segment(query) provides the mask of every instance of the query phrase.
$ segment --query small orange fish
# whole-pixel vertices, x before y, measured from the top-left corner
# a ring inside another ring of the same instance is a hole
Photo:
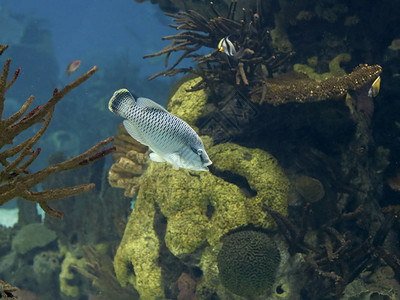
[[[74,72],[78,69],[81,64],[81,60],[75,60],[70,63],[69,64],[65,72],[69,77],[70,75],[70,74]]]

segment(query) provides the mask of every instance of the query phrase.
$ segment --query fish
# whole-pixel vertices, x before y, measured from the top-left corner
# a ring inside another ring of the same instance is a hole
[[[70,75],[70,74],[74,72],[78,69],[81,64],[81,60],[75,60],[69,63],[65,72],[69,77]]]
[[[236,53],[237,53],[235,48],[233,44],[229,39],[229,35],[228,37],[222,38],[219,43],[217,48],[220,52],[224,52],[227,55],[233,57],[235,57]]]
[[[368,95],[370,98],[374,98],[379,94],[380,88],[381,79],[379,75],[372,84],[369,90],[368,91]]]
[[[151,160],[157,162],[166,162],[171,164],[176,169],[182,168],[194,171],[208,171],[208,166],[212,164],[205,150],[203,142],[197,134],[186,122],[172,114],[160,105],[150,99],[142,97],[135,99],[127,89],[120,89],[115,91],[109,102],[108,108],[113,113],[126,119],[123,124],[128,133],[136,140],[142,144],[148,146],[152,152],[150,155]]]

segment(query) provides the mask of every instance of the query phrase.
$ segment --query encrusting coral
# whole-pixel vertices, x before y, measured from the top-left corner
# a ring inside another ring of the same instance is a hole
[[[34,100],[34,96],[30,96],[22,106],[19,111],[15,113],[7,119],[2,119],[3,110],[6,98],[5,96],[6,92],[13,84],[18,76],[20,69],[17,70],[11,80],[7,83],[10,67],[11,59],[7,59],[2,72],[0,80],[0,149],[2,149],[0,155],[0,163],[3,168],[0,172],[0,206],[17,197],[33,202],[38,203],[43,210],[50,216],[61,218],[62,212],[52,209],[47,202],[75,195],[80,194],[94,187],[94,184],[85,184],[66,188],[37,192],[29,190],[53,174],[68,170],[79,168],[91,163],[115,150],[115,146],[102,150],[100,149],[112,142],[113,138],[109,138],[99,143],[84,153],[63,162],[51,165],[37,172],[31,174],[27,169],[35,160],[40,153],[40,148],[33,150],[34,146],[43,135],[48,127],[53,115],[56,104],[68,93],[91,77],[97,70],[96,66],[73,82],[60,90],[55,89],[51,98],[44,106],[37,106],[30,112],[26,114],[30,106]],[[44,122],[42,126],[35,135],[29,138],[23,142],[3,151],[4,146],[12,144],[15,138],[32,126],[40,122]],[[0,56],[7,48],[7,46],[0,45]],[[13,157],[15,157],[12,162],[7,162]]]

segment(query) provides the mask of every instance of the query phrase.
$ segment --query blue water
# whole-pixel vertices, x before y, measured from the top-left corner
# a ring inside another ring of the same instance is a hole
[[[160,37],[174,33],[173,29],[166,26],[170,21],[157,6],[148,2],[140,4],[133,1],[104,1],[94,0],[82,1],[78,0],[68,1],[9,1],[1,0],[0,5],[0,44],[8,44],[9,48],[0,59],[1,65],[8,56],[12,58],[11,73],[20,66],[21,70],[18,80],[8,92],[5,108],[5,116],[15,112],[32,93],[37,98],[31,106],[42,105],[51,97],[54,87],[60,89],[77,78],[95,65],[99,67],[99,71],[92,78],[65,97],[58,105],[50,127],[37,146],[42,147],[42,153],[31,168],[35,170],[45,167],[48,155],[56,151],[63,151],[70,155],[77,155],[101,140],[115,134],[116,127],[121,120],[108,111],[107,102],[115,90],[124,87],[135,91],[137,95],[145,96],[165,105],[168,91],[173,81],[169,78],[163,78],[152,81],[146,81],[149,76],[163,69],[164,59],[142,59],[143,55],[156,52],[169,43]],[[69,77],[64,73],[68,64],[74,60],[82,60],[81,67]],[[37,131],[38,127],[28,130],[27,136]],[[23,134],[16,142],[27,137]]]
[[[142,64],[145,69],[144,74],[151,74],[156,68],[147,62],[143,62],[141,57],[160,48],[167,43],[161,41],[161,37],[171,32],[166,25],[169,21],[157,7],[149,3],[138,4],[134,1],[103,1],[95,0],[81,1],[77,0],[69,1],[54,1],[50,6],[48,1],[44,0],[34,1],[25,0],[21,1],[3,1],[1,6],[11,10],[12,15],[24,15],[38,20],[35,22],[43,22],[43,27],[51,31],[54,47],[54,53],[60,66],[60,76],[70,61],[75,59],[79,59],[85,56],[91,56],[94,61],[96,57],[104,56],[102,61],[97,60],[96,64],[100,66],[104,65],[104,57],[114,58],[124,52],[128,51],[131,62]],[[2,43],[10,43],[10,40],[2,40]]]

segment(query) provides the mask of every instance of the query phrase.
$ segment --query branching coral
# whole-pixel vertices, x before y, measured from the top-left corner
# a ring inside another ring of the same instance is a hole
[[[173,17],[177,25],[169,25],[172,27],[182,31],[175,35],[164,37],[163,40],[172,40],[171,44],[156,53],[144,56],[146,58],[166,54],[166,67],[171,53],[180,51],[184,51],[174,64],[166,70],[153,75],[150,79],[163,75],[173,76],[179,73],[192,72],[204,78],[191,90],[196,90],[208,87],[212,88],[219,83],[226,83],[241,86],[251,86],[260,78],[268,77],[294,53],[279,53],[272,46],[271,40],[262,9],[261,1],[257,2],[256,11],[247,12],[244,8],[242,21],[236,21],[235,16],[237,1],[232,1],[227,16],[222,16],[215,8],[211,1],[211,7],[216,17],[209,19],[193,10],[166,15]],[[238,54],[234,57],[228,57],[217,49],[218,41],[228,36],[232,41]],[[198,69],[186,68],[174,68],[185,58],[193,58],[197,63]],[[211,53],[204,55],[195,53],[203,47],[214,49]]]
[[[62,212],[52,209],[47,202],[75,195],[82,193],[94,187],[94,184],[87,184],[65,188],[38,192],[34,192],[29,190],[53,174],[68,170],[79,168],[91,163],[115,150],[115,146],[102,150],[100,149],[112,142],[113,138],[109,138],[99,143],[82,154],[60,163],[51,165],[44,169],[32,174],[26,170],[33,163],[40,153],[40,148],[33,150],[34,146],[43,135],[48,127],[53,115],[56,104],[66,95],[93,75],[97,70],[96,66],[73,82],[60,90],[55,89],[51,98],[44,106],[37,106],[33,110],[26,114],[30,106],[34,100],[34,96],[30,96],[22,106],[19,111],[15,113],[7,119],[2,118],[5,100],[6,91],[13,85],[18,76],[20,69],[18,68],[11,80],[7,82],[11,63],[11,59],[7,59],[2,72],[0,80],[0,149],[2,149],[0,155],[0,163],[3,168],[0,172],[0,206],[16,197],[19,197],[32,202],[38,203],[45,212],[50,215],[56,217],[62,217]],[[42,126],[35,135],[20,143],[6,150],[2,150],[7,145],[13,144],[15,138],[32,126],[43,122]],[[0,46],[0,56],[7,48],[7,46]],[[8,163],[8,159],[14,160]]]

